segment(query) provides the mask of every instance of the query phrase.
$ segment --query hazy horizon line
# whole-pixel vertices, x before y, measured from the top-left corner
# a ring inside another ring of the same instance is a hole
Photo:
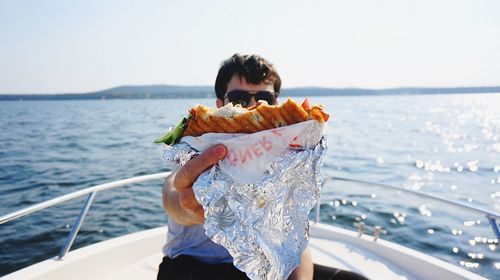
[[[401,89],[438,89],[471,88],[491,88],[500,87],[500,83],[494,85],[470,85],[448,86],[405,86],[373,88],[351,86],[345,87],[339,87],[317,86],[312,85],[308,86],[299,86],[283,87],[282,90],[293,89],[310,88],[323,89],[342,90],[351,89],[368,90],[379,91]],[[99,90],[92,91],[72,92],[32,92],[14,93],[0,92],[0,95],[68,95],[89,94],[109,91],[114,89],[128,87],[142,87],[165,86],[169,87],[190,88],[213,88],[213,85],[192,85],[170,84],[138,84],[134,85],[126,84],[127,85],[122,85],[110,87]]]

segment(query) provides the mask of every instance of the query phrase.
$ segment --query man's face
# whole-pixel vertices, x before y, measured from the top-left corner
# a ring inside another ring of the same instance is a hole
[[[252,84],[248,83],[244,77],[234,74],[227,85],[227,92],[235,90],[243,90],[253,92],[263,91],[267,91],[274,92],[274,87],[273,83],[266,83],[262,82],[259,84]],[[228,104],[229,100],[228,101],[227,97],[223,100],[217,99],[216,104],[218,108]],[[251,97],[248,107],[255,105],[256,101],[254,97]],[[273,103],[269,105],[274,105]]]

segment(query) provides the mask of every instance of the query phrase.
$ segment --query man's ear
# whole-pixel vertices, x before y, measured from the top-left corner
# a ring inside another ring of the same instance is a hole
[[[216,107],[219,108],[224,106],[224,101],[222,100],[217,98],[216,101]]]

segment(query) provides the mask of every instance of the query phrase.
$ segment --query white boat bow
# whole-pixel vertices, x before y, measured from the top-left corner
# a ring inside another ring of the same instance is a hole
[[[147,230],[115,238],[94,244],[69,252],[70,248],[96,193],[104,190],[141,182],[165,178],[170,173],[166,172],[126,179],[92,187],[50,200],[1,217],[0,224],[22,217],[34,212],[86,195],[88,198],[59,255],[51,259],[43,261],[2,277],[1,280],[20,279],[155,279],[159,263],[162,259],[162,248],[166,241],[167,228],[163,227]],[[373,236],[362,234],[330,225],[323,224],[311,221],[309,245],[311,249],[314,263],[355,272],[372,279],[487,279],[469,271],[412,249],[378,238],[378,232]],[[498,232],[497,219],[500,219],[499,214],[480,209],[470,209],[486,214],[496,235]]]

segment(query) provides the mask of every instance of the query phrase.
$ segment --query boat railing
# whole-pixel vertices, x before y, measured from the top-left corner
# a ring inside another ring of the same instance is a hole
[[[171,172],[158,173],[134,177],[93,186],[51,199],[20,210],[11,213],[0,217],[0,225],[19,218],[26,216],[30,214],[80,197],[88,196],[67,238],[56,259],[62,260],[70,249],[78,233],[91,206],[97,192],[115,188],[122,187],[127,185],[166,178]],[[408,189],[353,179],[331,176],[323,179],[322,186],[334,180],[352,182],[375,185],[379,187],[408,193],[457,206],[469,211],[481,214],[486,216],[494,233],[499,240],[500,238],[500,232],[498,222],[500,219],[500,214],[492,211],[458,201],[454,201],[437,196]],[[320,219],[320,201],[317,205],[316,212],[316,222],[318,223]]]
[[[153,180],[166,178],[171,172],[161,172],[163,173],[158,173],[124,179],[90,187],[64,195],[31,206],[11,213],[0,217],[0,225],[5,223],[25,216],[38,211],[66,202],[87,195],[87,198],[80,212],[78,217],[56,259],[62,260],[68,251],[69,251],[90,208],[97,192],[120,187],[136,183],[139,183]]]
[[[381,188],[386,189],[408,193],[421,197],[441,202],[459,207],[471,212],[479,214],[484,215],[489,222],[492,230],[496,237],[496,238],[500,240],[500,231],[498,223],[500,220],[500,214],[493,211],[459,201],[449,199],[434,195],[413,190],[389,185],[376,183],[360,180],[341,177],[331,176],[323,179],[322,184],[322,188],[328,183],[335,180],[339,181],[343,181],[369,185],[376,186]],[[315,222],[319,222],[320,218],[320,202],[316,206],[316,217]]]

